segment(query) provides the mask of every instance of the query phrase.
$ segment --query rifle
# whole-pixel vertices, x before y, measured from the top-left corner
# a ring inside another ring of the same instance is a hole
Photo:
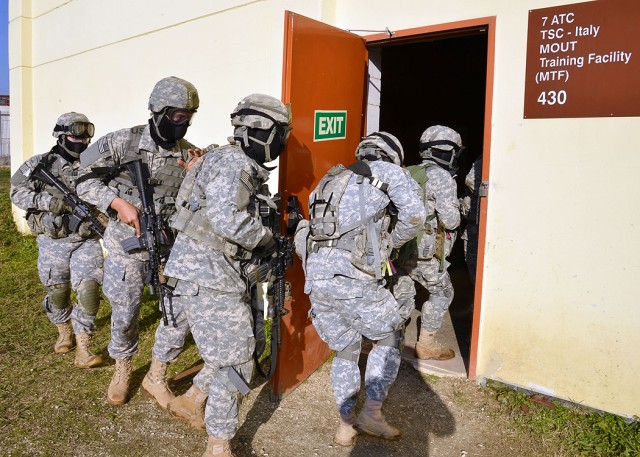
[[[254,303],[257,303],[256,290],[257,282],[271,282],[267,294],[271,298],[267,311],[267,317],[272,320],[271,333],[271,345],[270,364],[268,372],[263,371],[258,359],[264,350],[264,342],[260,343],[260,337],[264,338],[264,333],[261,310],[254,304],[254,330],[256,338],[256,350],[254,354],[256,369],[261,377],[269,379],[274,375],[277,364],[278,352],[282,342],[281,327],[281,319],[290,312],[283,307],[288,293],[285,278],[286,271],[293,262],[293,245],[290,238],[280,234],[280,219],[279,205],[268,205],[274,211],[269,211],[260,205],[259,211],[263,224],[271,228],[276,246],[276,251],[270,259],[251,259],[242,265],[243,276]],[[288,204],[289,212],[294,211],[296,202],[290,196]],[[295,226],[290,221],[287,228],[288,232],[295,231]],[[279,203],[279,197],[275,196],[274,201]],[[299,220],[297,214],[294,219]]]
[[[446,252],[445,251],[446,231],[444,225],[439,221],[438,224],[435,238],[436,246],[435,250],[434,257],[439,260],[439,272],[444,272]]]
[[[68,187],[54,176],[50,171],[46,169],[44,161],[41,161],[34,169],[31,173],[30,176],[54,187],[60,191],[63,195],[64,201],[71,207],[72,213],[69,217],[67,223],[68,228],[73,232],[77,232],[80,225],[84,220],[90,222],[90,229],[96,234],[102,237],[105,231],[105,227],[92,212],[89,206],[79,199],[75,193],[71,191]]]
[[[148,185],[149,171],[147,166],[143,168],[141,160],[135,160],[124,165],[138,191],[142,205],[141,213],[139,217],[141,233],[139,237],[133,236],[120,242],[125,252],[129,253],[137,251],[146,250],[149,255],[149,266],[145,282],[151,295],[159,295],[159,305],[162,315],[164,326],[168,325],[168,321],[166,309],[165,300],[170,299],[171,288],[163,283],[161,269],[166,256],[161,256],[160,246],[167,246],[172,244],[172,234],[166,230],[165,225],[160,216],[156,214],[153,198],[153,189]],[[177,323],[173,322],[174,328]]]

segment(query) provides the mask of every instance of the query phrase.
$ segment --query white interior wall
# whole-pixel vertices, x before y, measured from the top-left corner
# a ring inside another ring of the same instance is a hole
[[[148,93],[159,78],[172,74],[192,81],[200,92],[202,106],[186,138],[199,145],[225,141],[230,132],[228,114],[240,97],[252,92],[281,93],[283,16],[284,8],[347,29],[397,30],[488,16],[497,17],[493,97],[490,186],[477,376],[499,380],[624,415],[640,415],[640,399],[636,394],[640,359],[632,356],[640,345],[640,308],[636,306],[640,216],[631,200],[633,186],[640,167],[640,155],[634,154],[639,118],[523,120],[524,80],[528,10],[573,3],[577,1],[537,0],[510,3],[499,0],[462,0],[444,5],[437,0],[353,0],[346,2],[311,0],[226,2],[223,9],[218,2],[151,0],[133,2],[85,0],[57,1],[10,0],[12,131],[12,150],[43,152],[53,144],[49,133],[59,112],[73,109],[86,112],[96,125],[97,136],[119,128],[146,122]],[[57,33],[66,26],[74,33]]]

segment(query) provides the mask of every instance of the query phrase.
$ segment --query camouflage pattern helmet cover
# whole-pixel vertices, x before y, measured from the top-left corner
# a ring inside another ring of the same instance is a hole
[[[423,145],[434,142],[446,141],[454,143],[458,146],[457,150],[459,151],[462,146],[461,136],[454,130],[448,127],[440,125],[435,125],[426,129],[423,133],[420,139],[420,144]],[[452,144],[440,144],[432,146],[435,149],[444,152],[450,152],[456,149]],[[420,157],[430,157],[432,148],[425,148],[424,150],[421,146],[420,151]]]
[[[276,98],[265,94],[251,94],[241,100],[231,114],[231,124],[235,127],[239,127],[244,126],[248,128],[255,128],[263,130],[271,129],[275,122],[284,126],[289,126],[291,122],[291,115],[289,107]]]
[[[151,93],[149,100],[148,107],[151,112],[157,113],[161,112],[168,107],[196,111],[199,106],[199,98],[197,90],[194,85],[187,81],[174,76],[170,76],[162,79],[156,83]]]
[[[402,165],[404,158],[404,153],[403,148],[398,138],[391,134],[386,132],[381,131],[372,133],[365,137],[358,145],[356,149],[356,157],[359,161],[369,155],[375,155],[379,157],[381,152],[391,159],[393,163],[399,166]]]
[[[76,136],[69,130],[72,125],[76,123],[83,124],[91,124],[91,135],[87,136],[93,136],[93,126],[87,117],[87,116],[81,113],[73,112],[69,112],[63,114],[59,116],[57,120],[53,130],[52,135],[57,138],[63,135]]]

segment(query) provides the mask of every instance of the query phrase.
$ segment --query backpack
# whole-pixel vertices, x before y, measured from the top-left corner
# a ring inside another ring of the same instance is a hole
[[[400,265],[411,259],[432,259],[435,249],[435,238],[432,242],[431,239],[420,251],[418,248],[422,243],[424,235],[435,235],[429,222],[435,218],[436,214],[434,213],[427,216],[421,228],[415,238],[406,243],[400,248],[397,258]],[[426,203],[426,184],[429,178],[427,174],[427,169],[437,165],[427,161],[426,163],[407,167],[406,169],[414,180],[418,183],[422,190],[423,203]]]
[[[317,252],[320,247],[332,247],[350,251],[352,264],[357,268],[369,274],[375,274],[377,279],[381,279],[381,266],[387,259],[391,249],[391,239],[388,231],[389,221],[386,209],[383,215],[375,215],[365,220],[365,216],[361,213],[361,218],[354,223],[346,226],[339,226],[339,205],[349,182],[353,175],[358,175],[357,182],[361,187],[366,179],[373,186],[386,193],[389,186],[373,176],[369,165],[364,161],[359,161],[347,167],[339,164],[331,168],[321,180],[316,188],[313,198],[309,203],[309,230],[307,251]],[[376,216],[384,218],[381,237],[379,238],[375,228]]]

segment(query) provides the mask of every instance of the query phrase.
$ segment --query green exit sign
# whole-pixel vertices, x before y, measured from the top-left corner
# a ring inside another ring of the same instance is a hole
[[[346,133],[347,111],[341,111],[315,110],[314,133],[314,141],[321,141],[341,139],[346,139]]]

